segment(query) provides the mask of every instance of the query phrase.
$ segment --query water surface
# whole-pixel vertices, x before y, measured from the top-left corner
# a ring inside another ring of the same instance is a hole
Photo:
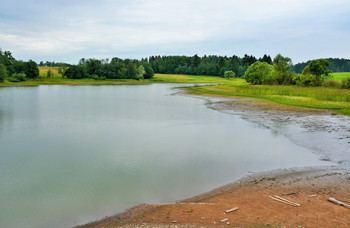
[[[262,171],[280,168],[328,165],[307,149],[296,145],[283,136],[274,134],[269,130],[258,127],[238,117],[206,108],[205,100],[181,95],[173,95],[175,85],[163,84],[152,85],[90,86],[51,86],[0,88],[0,215],[1,227],[69,227],[121,212],[131,206],[142,203],[166,203],[192,196],[233,181],[251,171]]]

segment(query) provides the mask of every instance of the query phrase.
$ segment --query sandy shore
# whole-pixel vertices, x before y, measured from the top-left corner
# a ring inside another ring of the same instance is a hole
[[[350,169],[329,167],[330,168],[313,168],[278,170],[271,172],[250,175],[234,183],[214,190],[205,194],[173,204],[149,205],[140,205],[131,209],[126,213],[82,226],[83,227],[197,227],[231,226],[240,227],[350,227],[350,209],[330,203],[327,199],[332,197],[350,205]],[[296,207],[272,200],[268,196],[277,195],[301,205],[300,207]],[[225,211],[235,207],[240,208],[233,212],[224,214]]]
[[[139,205],[122,214],[100,220],[80,227],[202,227],[222,226],[243,227],[350,227],[350,209],[330,203],[327,199],[332,197],[350,205],[350,175],[348,150],[350,146],[350,117],[333,116],[330,111],[294,107],[257,99],[229,98],[219,98],[215,100],[211,98],[207,105],[209,108],[236,115],[241,115],[243,119],[270,129],[278,134],[282,134],[299,144],[310,149],[324,160],[334,162],[335,166],[331,167],[287,169],[249,175],[232,184],[227,185],[196,197],[172,204],[161,204]],[[268,196],[277,195],[301,205],[300,207],[296,207],[272,200]],[[304,135],[317,134],[316,141],[303,141]],[[283,128],[282,133],[278,124],[294,126],[292,129]],[[233,212],[224,214],[227,209],[238,207],[239,209]]]

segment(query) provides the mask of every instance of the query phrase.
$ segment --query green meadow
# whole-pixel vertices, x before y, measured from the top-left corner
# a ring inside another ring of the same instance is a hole
[[[344,79],[350,78],[350,72],[339,72],[337,73],[332,73],[332,77],[327,80],[331,80],[340,81]]]

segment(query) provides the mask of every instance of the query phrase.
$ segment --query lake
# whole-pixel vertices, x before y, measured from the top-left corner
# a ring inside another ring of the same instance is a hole
[[[222,113],[205,107],[206,100],[179,94],[175,84],[152,84],[150,85],[86,86],[49,86],[0,88],[0,226],[8,228],[15,227],[70,227],[122,212],[129,207],[142,203],[165,203],[187,198],[231,182],[251,172],[263,171],[281,168],[328,165],[307,149],[296,145],[283,136],[244,120],[238,116]]]

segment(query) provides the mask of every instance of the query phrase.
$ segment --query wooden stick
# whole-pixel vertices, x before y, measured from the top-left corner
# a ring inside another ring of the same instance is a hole
[[[318,195],[316,194],[312,195],[309,195],[308,197],[312,198],[310,197],[316,197]]]
[[[234,207],[234,208],[226,210],[225,213],[229,213],[235,211],[239,209],[238,207]]]
[[[338,205],[343,206],[350,209],[350,205],[348,205],[344,203],[333,198],[328,198],[328,202],[329,201],[333,203]]]
[[[282,200],[279,199],[271,196],[268,196],[269,198],[274,200],[280,202],[293,206],[298,207],[296,206],[299,206],[294,203],[289,202]]]
[[[300,206],[300,204],[293,202],[283,198],[276,195],[274,195],[274,197],[287,202],[290,203],[297,205],[295,206]]]

